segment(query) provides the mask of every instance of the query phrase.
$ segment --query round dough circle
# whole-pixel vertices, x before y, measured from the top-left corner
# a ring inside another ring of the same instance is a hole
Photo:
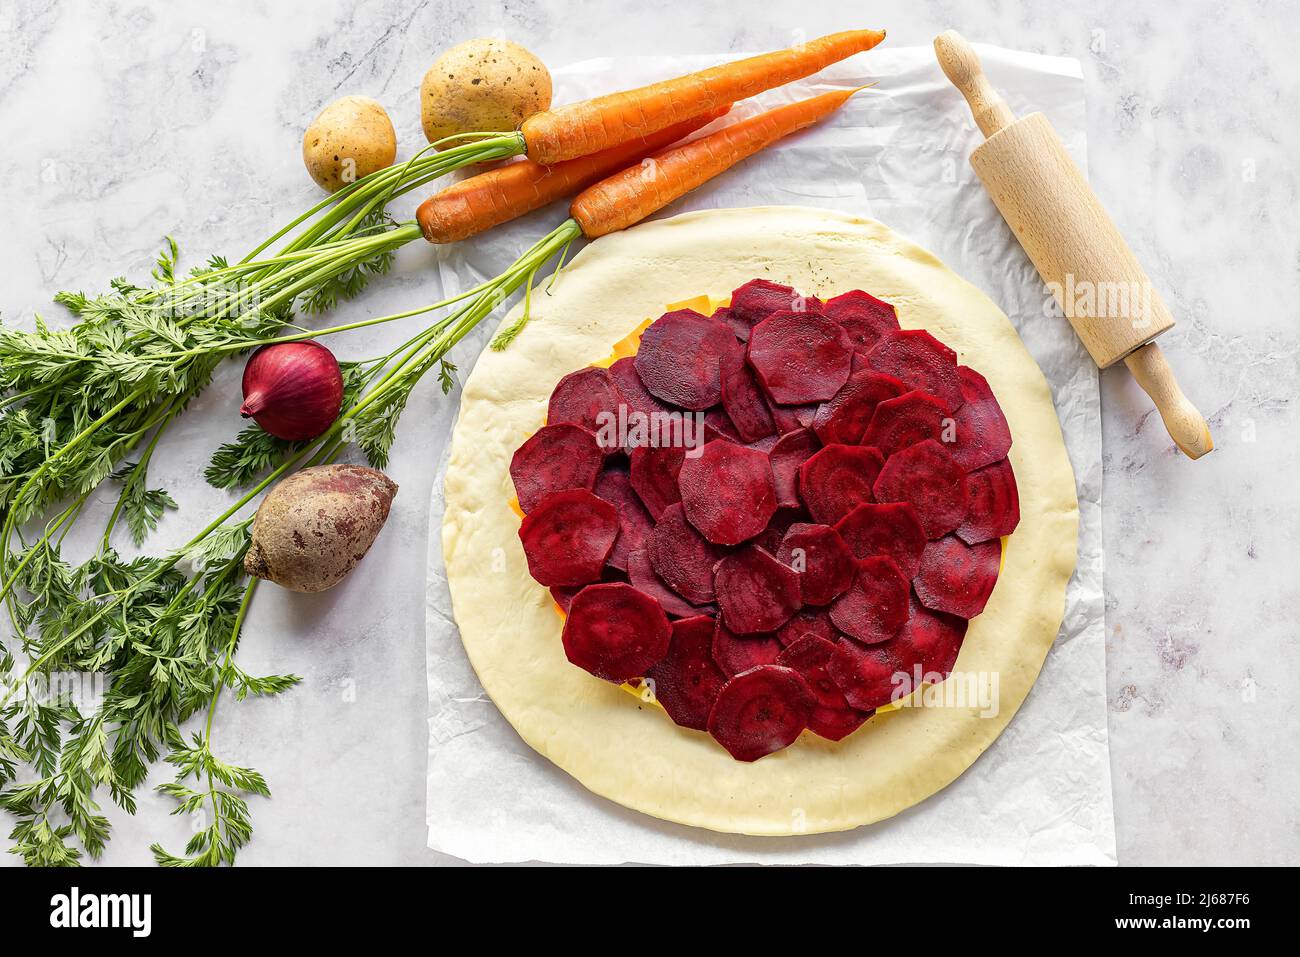
[[[484,351],[465,385],[446,476],[443,547],[454,613],[468,657],[490,698],[527,743],[598,795],[662,819],[721,831],[761,835],[803,834],[847,829],[892,816],[952,783],[994,741],[1024,700],[1057,633],[1077,550],[1078,511],[1073,476],[1046,381],[1006,316],[986,296],[927,252],[874,221],[802,207],[759,207],[685,214],[601,238],[575,257],[549,295],[533,296],[533,319],[506,351]],[[508,463],[516,447],[543,423],[549,394],[561,375],[607,358],[614,343],[672,303],[707,293],[719,298],[755,276],[790,284],[804,292],[826,297],[860,287],[895,305],[903,328],[927,328],[988,379],[1006,414],[1015,441],[1010,456],[1019,484],[1021,523],[1005,544],[1003,572],[983,614],[972,621],[954,672],[997,674],[997,714],[982,717],[980,706],[913,707],[880,714],[838,744],[805,733],[793,746],[752,763],[737,762],[705,734],[676,727],[663,713],[567,662],[561,643],[562,622],[547,590],[529,577],[518,540]]]

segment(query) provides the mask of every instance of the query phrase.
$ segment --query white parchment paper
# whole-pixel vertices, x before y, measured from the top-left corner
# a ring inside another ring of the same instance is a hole
[[[1063,320],[1046,315],[1044,287],[972,171],[967,156],[982,139],[962,98],[941,73],[929,47],[878,49],[737,108],[741,114],[829,90],[877,81],[827,123],[758,155],[665,211],[775,204],[822,206],[879,220],[933,251],[951,268],[980,287],[1007,312],[1050,383],[1078,484],[1081,517],[1078,568],[1069,588],[1063,627],[1028,700],[1002,736],[965,774],[942,792],[888,821],[837,834],[782,838],[725,835],[659,821],[599,798],[526,746],[485,695],[464,654],[451,612],[441,550],[443,460],[434,486],[429,541],[427,612],[429,727],[427,818],[430,848],[476,862],[720,864],[725,863],[838,863],[1113,864],[1115,852],[1106,716],[1102,566],[1100,413],[1096,369]],[[1045,111],[1080,165],[1086,168],[1084,87],[1077,61],[980,46],[986,72],[1017,114]],[[449,294],[495,274],[566,215],[562,204],[467,243],[441,248],[441,280]],[[566,102],[695,70],[725,59],[721,56],[592,59],[555,71],[556,102]],[[485,327],[463,345],[462,368],[468,368],[492,331]]]

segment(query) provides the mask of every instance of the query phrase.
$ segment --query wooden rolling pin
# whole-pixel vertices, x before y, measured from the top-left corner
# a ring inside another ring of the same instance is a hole
[[[945,31],[933,43],[943,72],[964,96],[986,140],[972,152],[971,163],[1002,214],[1098,366],[1104,368],[1123,360],[1141,387],[1150,395],[1176,445],[1192,460],[1214,448],[1207,421],[1180,390],[1169,364],[1152,340],[1175,324],[1170,312],[1043,113],[1034,113],[1018,120],[1003,99],[993,90],[971,45],[956,31]]]

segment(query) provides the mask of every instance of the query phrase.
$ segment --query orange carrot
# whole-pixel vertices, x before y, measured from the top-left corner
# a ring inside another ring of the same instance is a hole
[[[530,116],[522,126],[528,157],[536,162],[547,165],[600,151],[638,136],[645,136],[688,118],[815,73],[833,63],[874,47],[886,37],[884,31],[860,30],[832,34],[796,47],[725,64],[682,77],[565,106]]]
[[[525,159],[476,175],[444,188],[421,205],[416,217],[425,238],[432,243],[443,244],[468,238],[577,192],[618,170],[687,136],[725,114],[729,108],[729,104],[642,138],[638,138],[613,148],[548,167]]]
[[[848,90],[829,93],[776,108],[728,126],[713,134],[661,151],[637,166],[630,167],[586,189],[575,198],[569,212],[587,238],[592,239],[633,225],[746,158],[776,141],[823,119],[847,101],[858,90]]]

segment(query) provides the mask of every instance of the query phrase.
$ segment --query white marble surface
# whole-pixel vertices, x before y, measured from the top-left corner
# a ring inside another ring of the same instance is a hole
[[[1300,32],[1285,5],[1173,3],[893,2],[605,3],[299,2],[101,4],[12,0],[0,7],[0,208],[0,308],[6,321],[27,323],[58,288],[98,288],[116,273],[142,274],[166,231],[194,256],[243,250],[317,197],[297,158],[301,130],[323,103],[346,92],[373,95],[390,107],[404,148],[420,144],[416,88],[435,52],[471,35],[506,34],[555,64],[592,55],[766,49],[848,26],[885,25],[893,43],[923,43],[950,26],[977,40],[1080,58],[1088,87],[1090,177],[1181,322],[1163,341],[1185,386],[1215,426],[1219,450],[1197,464],[1178,457],[1140,391],[1118,371],[1103,375],[1108,678],[1119,861],[1125,864],[1284,863],[1300,858],[1295,694],[1300,493],[1295,394],[1300,381],[1298,194],[1300,71],[1293,54]],[[222,705],[215,747],[265,772],[276,797],[252,804],[257,834],[243,863],[451,863],[424,848],[423,554],[429,482],[452,408],[429,383],[407,411],[391,471],[403,487],[385,535],[346,587],[314,600],[263,589],[240,651],[245,667],[300,671],[306,685],[277,700]],[[156,544],[182,540],[223,497],[195,481],[209,446],[235,431],[237,369],[232,366],[187,417],[158,463],[160,480],[178,492],[184,509],[161,529]],[[145,794],[135,819],[118,814],[107,863],[146,863],[150,841],[181,845],[188,831],[164,799]],[[437,296],[428,250],[412,250],[394,275],[338,316],[381,315]],[[339,349],[360,356],[401,334],[385,327]]]

